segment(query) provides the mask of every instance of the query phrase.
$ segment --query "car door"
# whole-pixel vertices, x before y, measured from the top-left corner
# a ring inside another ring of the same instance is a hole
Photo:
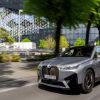
[[[97,47],[95,51],[96,56],[95,61],[96,71],[98,72],[96,72],[98,77],[100,77],[100,47]]]

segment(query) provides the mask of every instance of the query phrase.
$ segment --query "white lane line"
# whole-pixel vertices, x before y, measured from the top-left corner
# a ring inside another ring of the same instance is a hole
[[[6,89],[0,90],[0,93],[8,92],[9,91],[17,89],[15,88],[8,88]]]
[[[37,83],[32,83],[28,84],[22,87],[28,87],[33,86],[39,84]]]
[[[37,85],[39,83],[32,83],[25,85],[25,86],[13,88],[9,88],[1,90],[0,89],[0,93],[2,93],[10,91],[15,90],[19,88],[28,87]]]

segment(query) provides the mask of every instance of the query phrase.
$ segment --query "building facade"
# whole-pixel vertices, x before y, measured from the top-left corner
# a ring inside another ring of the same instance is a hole
[[[0,28],[3,28],[9,32],[9,34],[17,40],[20,40],[27,37],[32,41],[37,43],[38,45],[40,40],[40,39],[44,39],[45,38],[49,35],[54,36],[55,32],[54,26],[56,25],[50,23],[44,19],[40,20],[35,16],[26,15],[21,13],[20,10],[21,9],[23,8],[23,0],[0,0]],[[73,44],[77,38],[85,39],[86,27],[83,25],[81,25],[75,29],[74,28],[72,29],[64,28],[62,29],[62,33],[66,38],[71,45],[73,45]],[[98,32],[97,28],[92,27],[90,33],[90,40],[89,38],[90,43],[94,41],[98,36]]]
[[[8,8],[14,10],[18,10],[23,8],[23,4],[24,0],[0,0],[0,7]]]

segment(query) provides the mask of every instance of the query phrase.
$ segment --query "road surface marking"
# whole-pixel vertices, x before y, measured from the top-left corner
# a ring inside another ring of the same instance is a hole
[[[32,83],[28,84],[22,87],[28,87],[33,86],[39,84],[37,83]]]
[[[37,85],[39,83],[32,83],[25,85],[26,86],[12,88],[8,88],[1,90],[0,89],[0,93],[2,93],[14,90],[20,88],[33,86]]]
[[[8,88],[6,89],[0,90],[0,93],[8,92],[9,91],[17,89],[15,88]]]

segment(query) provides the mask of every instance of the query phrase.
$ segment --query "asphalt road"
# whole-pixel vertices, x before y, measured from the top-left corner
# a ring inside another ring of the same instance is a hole
[[[43,87],[42,89],[38,88],[39,87],[35,84],[32,85],[32,83],[30,86],[26,86],[18,88],[13,89],[8,91],[4,91],[2,92],[1,90],[0,95],[0,100],[100,100],[100,85],[95,86],[93,90],[94,91],[88,94],[83,94],[78,91],[74,91],[74,92],[67,90],[66,91],[58,89],[50,88],[45,88]]]

